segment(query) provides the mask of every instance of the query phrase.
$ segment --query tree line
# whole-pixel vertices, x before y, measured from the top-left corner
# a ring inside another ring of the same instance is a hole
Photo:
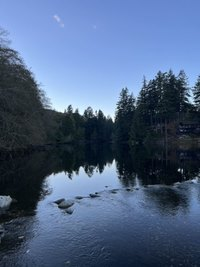
[[[127,88],[123,88],[120,94],[119,100],[117,104],[115,118],[115,139],[120,142],[125,142],[138,143],[142,142],[150,136],[158,137],[163,136],[169,127],[177,129],[178,125],[187,122],[200,124],[200,77],[199,75],[193,88],[189,88],[188,79],[183,69],[181,70],[178,75],[175,75],[171,69],[167,72],[158,72],[154,79],[147,81],[145,77],[143,80],[142,87],[136,100]]]
[[[18,52],[11,48],[8,40],[6,31],[0,28],[0,151],[10,151],[19,149],[30,148],[34,146],[46,144],[82,141],[85,142],[102,142],[111,140],[113,129],[113,122],[111,118],[105,116],[101,110],[94,112],[92,108],[88,107],[81,116],[77,108],[75,112],[70,104],[64,113],[55,111],[51,109],[50,102],[45,93],[35,79],[34,75],[24,62]]]
[[[94,142],[98,143],[107,142],[115,142],[119,143],[126,142],[135,143],[142,142],[149,137],[156,134],[162,136],[167,128],[166,126],[173,122],[175,126],[186,120],[190,120],[199,122],[200,114],[200,75],[193,88],[189,88],[187,76],[182,69],[178,75],[174,74],[172,70],[168,72],[158,72],[154,79],[147,81],[144,77],[142,87],[137,98],[137,100],[127,88],[123,88],[120,94],[116,107],[114,122],[111,117],[105,115],[101,110],[95,111],[89,106],[81,115],[78,110],[69,105],[64,112],[59,112],[52,109],[48,98],[36,80],[31,70],[27,67],[19,53],[10,47],[6,32],[0,28],[0,151],[10,151],[20,149],[30,148],[39,145],[59,143],[86,142]],[[191,93],[193,93],[193,99],[191,102]]]

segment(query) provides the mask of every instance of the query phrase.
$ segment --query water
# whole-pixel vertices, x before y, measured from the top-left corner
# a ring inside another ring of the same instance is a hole
[[[1,215],[0,220],[6,230],[6,234],[0,246],[0,266],[45,266],[63,266],[82,267],[109,266],[200,266],[200,176],[199,163],[200,155],[199,151],[185,150],[176,148],[168,151],[144,149],[135,149],[131,151],[124,147],[113,150],[108,147],[95,147],[75,149],[71,147],[60,148],[44,152],[36,153],[29,157],[2,162],[0,168],[0,194],[8,194],[17,199],[18,203],[12,206],[8,214]],[[76,202],[72,207],[73,213],[69,214],[64,210],[59,209],[54,201],[60,198],[72,199]],[[90,199],[89,194],[99,192],[100,197]],[[81,200],[76,199],[76,196],[84,196]]]

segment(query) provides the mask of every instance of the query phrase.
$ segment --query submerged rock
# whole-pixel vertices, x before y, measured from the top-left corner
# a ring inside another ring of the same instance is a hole
[[[66,199],[62,198],[60,199],[59,199],[55,201],[54,202],[54,203],[59,205],[59,204],[65,200]]]
[[[182,183],[178,182],[176,182],[172,185],[177,186],[181,184]]]
[[[131,192],[129,191],[134,191],[130,188],[126,188],[126,191]]]
[[[195,178],[189,181],[191,182],[189,183],[193,184],[197,184],[199,181],[199,179],[197,178]]]
[[[100,197],[101,196],[97,194],[99,193],[92,194],[92,193],[88,195],[92,198]]]
[[[74,205],[74,201],[72,200],[66,200],[64,199],[63,201],[59,203],[58,207],[62,209],[67,209],[73,205]]]
[[[24,236],[19,236],[18,239],[22,240],[23,238],[24,240]]]
[[[71,208],[67,208],[66,210],[66,214],[67,213],[71,215],[74,211],[74,209],[70,207]]]
[[[0,209],[5,210],[9,209],[10,206],[12,202],[12,198],[9,196],[0,196]]]
[[[80,200],[84,198],[83,196],[77,196],[74,198]]]
[[[114,190],[110,190],[110,191],[112,194],[116,194],[117,192],[117,190],[113,189]]]

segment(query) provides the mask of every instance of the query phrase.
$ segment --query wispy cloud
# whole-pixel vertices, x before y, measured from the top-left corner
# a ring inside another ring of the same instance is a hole
[[[97,25],[95,24],[92,25],[93,30],[97,30]]]
[[[54,20],[58,23],[60,27],[64,28],[64,26],[65,26],[60,17],[59,17],[56,13],[53,17]]]

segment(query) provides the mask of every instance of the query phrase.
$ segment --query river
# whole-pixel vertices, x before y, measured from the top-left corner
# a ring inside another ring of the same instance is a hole
[[[164,266],[200,266],[200,150],[177,148],[166,150],[154,148],[135,148],[130,150],[126,147],[112,148],[108,146],[72,147],[67,146],[36,153],[22,158],[1,161],[0,170],[0,195],[9,195],[17,200],[17,204],[12,204],[8,213],[0,215],[0,222],[6,231],[5,235],[0,245],[0,266],[10,267],[15,266],[23,267],[28,266],[49,267],[53,266],[86,267],[147,266],[151,267]],[[71,214],[67,213],[65,209],[59,209],[58,205],[53,202],[60,198],[73,200],[74,204],[71,208]],[[89,197],[91,193],[98,193],[98,197]],[[84,197],[77,200],[77,196]]]

